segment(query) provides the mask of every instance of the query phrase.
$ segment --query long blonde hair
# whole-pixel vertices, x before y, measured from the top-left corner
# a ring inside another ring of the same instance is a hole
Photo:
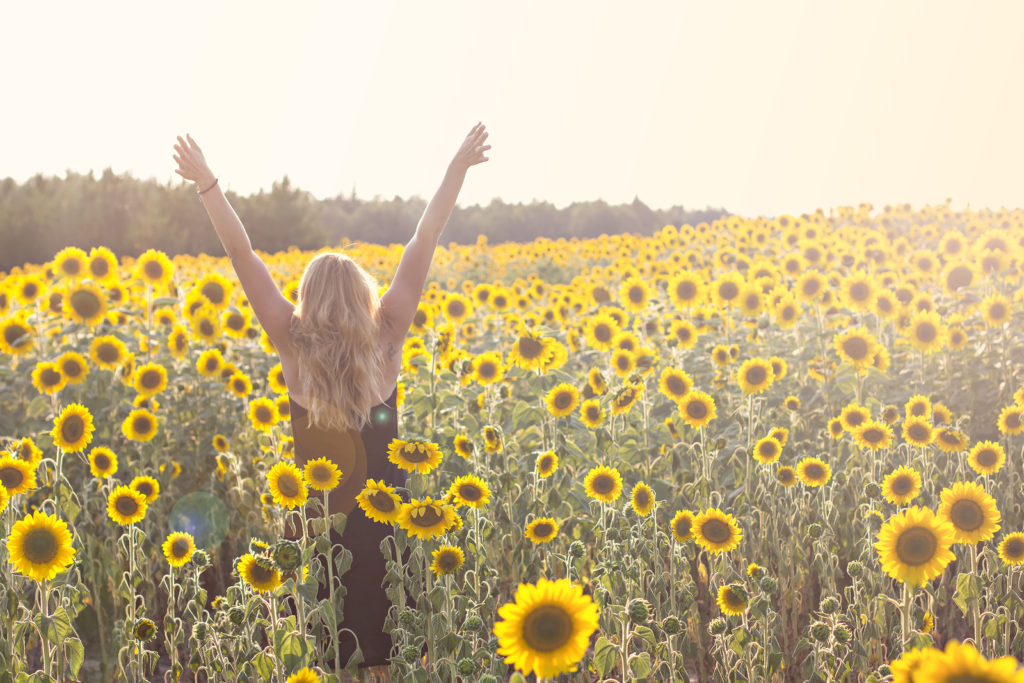
[[[360,430],[369,422],[370,409],[377,403],[383,380],[383,356],[379,343],[379,316],[380,304],[376,279],[345,254],[330,252],[318,254],[308,265],[299,284],[298,300],[290,324],[291,338],[296,351],[299,380],[304,395],[308,401],[309,424],[329,429]]]

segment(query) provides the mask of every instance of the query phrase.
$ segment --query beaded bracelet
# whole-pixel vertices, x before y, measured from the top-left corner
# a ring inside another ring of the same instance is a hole
[[[206,189],[201,191],[197,191],[197,194],[201,195],[210,190],[215,186],[216,186],[219,180],[219,178],[215,178],[215,179],[214,183],[210,185],[211,186]]]

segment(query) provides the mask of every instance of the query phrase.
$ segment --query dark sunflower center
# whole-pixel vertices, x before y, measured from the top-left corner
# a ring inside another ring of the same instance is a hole
[[[910,476],[904,475],[900,475],[891,480],[891,490],[894,495],[901,496],[909,495],[914,487],[914,481]]]
[[[121,495],[116,500],[114,506],[118,513],[125,517],[131,517],[137,514],[140,506],[138,502],[133,496]]]
[[[683,301],[687,301],[695,297],[697,290],[695,284],[692,282],[687,280],[677,284],[675,291],[677,296]]]
[[[289,498],[293,498],[299,495],[300,491],[299,481],[295,476],[289,473],[284,473],[277,479],[277,486],[283,497]]]
[[[541,353],[543,349],[543,345],[530,337],[520,337],[518,344],[518,351],[520,356],[525,359],[530,360],[537,358]]]
[[[645,489],[638,489],[634,495],[634,500],[636,503],[637,507],[644,508],[650,503],[650,496]]]
[[[214,324],[207,318],[205,318],[200,321],[199,325],[199,329],[200,333],[204,336],[212,336],[214,332]]]
[[[136,484],[135,489],[137,492],[147,497],[149,497],[154,493],[152,483],[143,481]]]
[[[564,410],[570,407],[573,401],[573,393],[566,391],[561,391],[555,395],[553,403],[557,409]]]
[[[458,554],[452,551],[444,551],[439,554],[437,559],[440,570],[448,572],[455,571],[459,565],[459,558]]]
[[[326,484],[331,482],[332,478],[332,471],[326,464],[320,463],[312,467],[310,474],[311,479],[316,483],[321,484]]]
[[[34,283],[30,282],[25,284],[22,289],[22,294],[27,298],[35,298],[38,294],[38,286]]]
[[[692,336],[692,331],[687,327],[681,327],[676,331],[676,336],[679,341],[684,343],[690,340]]]
[[[760,448],[760,453],[762,457],[769,458],[773,457],[777,451],[776,444],[771,441],[763,442]]]
[[[253,562],[248,570],[253,584],[264,584],[272,581],[275,575],[273,569],[268,569],[257,562]]]
[[[957,500],[951,507],[949,515],[952,522],[957,529],[964,531],[973,531],[979,528],[983,524],[985,519],[984,512],[979,504],[975,501],[967,499]]]
[[[230,329],[238,331],[244,327],[245,323],[245,318],[241,315],[236,313],[232,313],[228,316],[227,325]]]
[[[850,298],[855,301],[860,302],[866,301],[870,295],[870,288],[866,283],[860,282],[856,282],[850,287],[849,292]]]
[[[421,450],[414,444],[408,444],[401,452],[403,459],[408,462],[415,463],[424,462],[429,459],[429,453],[423,450]]]
[[[153,260],[148,260],[144,266],[144,271],[147,277],[154,280],[162,278],[164,274],[164,268],[160,262]]]
[[[61,429],[61,436],[66,442],[73,443],[78,441],[82,436],[85,430],[84,420],[81,416],[77,415],[70,415],[62,422]]]
[[[767,377],[767,371],[763,366],[755,365],[747,370],[746,375],[746,380],[750,385],[758,386],[766,381]]]
[[[998,454],[994,449],[988,448],[980,449],[976,454],[976,462],[983,467],[991,467],[997,464],[999,458]]]
[[[35,564],[46,564],[54,560],[57,556],[60,546],[59,540],[50,528],[33,528],[24,535],[22,543],[22,549],[25,556],[29,561]]]
[[[676,522],[675,529],[676,533],[681,537],[685,537],[689,535],[691,530],[691,520],[688,518],[683,518]]]
[[[0,483],[9,491],[16,489],[22,485],[25,479],[25,475],[22,470],[14,466],[10,465],[0,468]]]
[[[686,410],[687,414],[690,418],[698,420],[706,417],[708,413],[708,408],[701,400],[694,400],[687,403]]]
[[[483,492],[481,488],[474,484],[468,483],[466,484],[462,484],[459,488],[459,495],[464,499],[471,502],[476,501],[482,498]]]
[[[186,538],[177,538],[172,542],[170,549],[171,554],[175,559],[179,559],[185,556],[189,550],[189,544]]]
[[[618,355],[616,359],[616,364],[619,369],[626,370],[630,369],[632,365],[631,358],[628,354],[624,353]]]
[[[1006,542],[1004,546],[1004,554],[1013,559],[1020,558],[1024,553],[1024,539],[1016,538],[1012,538]]]
[[[970,285],[973,279],[971,270],[965,266],[955,266],[949,273],[947,277],[947,284],[951,290],[956,290]]]
[[[395,506],[393,498],[385,492],[378,490],[369,496],[369,501],[374,508],[382,512],[392,512],[395,508]]]
[[[724,299],[728,301],[737,297],[739,293],[739,288],[734,282],[725,282],[720,285],[719,290],[719,295]]]
[[[824,467],[817,463],[809,463],[804,469],[804,473],[807,478],[813,481],[817,481],[824,478],[825,474]]]
[[[418,512],[419,514],[410,515],[410,520],[414,525],[426,528],[433,527],[442,522],[444,518],[438,506],[434,505],[415,508],[413,512]]]
[[[132,425],[135,432],[141,434],[147,434],[152,428],[152,422],[148,416],[142,415],[138,415],[133,421]]]
[[[785,483],[789,483],[793,481],[795,477],[795,474],[793,470],[788,468],[783,468],[778,471],[777,475],[780,482]]]
[[[546,537],[552,533],[553,529],[550,523],[543,522],[534,526],[533,532],[535,536],[542,538]]]
[[[64,261],[61,266],[63,272],[70,275],[76,275],[81,271],[82,265],[78,259],[74,258],[71,258]]]
[[[1001,303],[996,303],[991,305],[989,309],[989,314],[993,319],[1000,320],[1006,316],[1006,310],[1005,306]]]
[[[83,367],[80,362],[74,359],[68,359],[63,362],[61,367],[63,372],[69,377],[74,378],[80,376],[83,372]]]
[[[541,652],[552,652],[559,649],[569,642],[573,634],[573,623],[572,616],[559,605],[542,605],[532,610],[524,619],[522,627],[522,637],[531,650]]]
[[[97,357],[103,362],[108,364],[116,362],[120,356],[119,350],[115,345],[108,342],[103,342],[97,349]]]
[[[90,261],[89,267],[91,272],[98,277],[102,278],[109,273],[109,265],[105,259],[100,258],[96,258]]]
[[[1021,412],[1012,411],[1007,413],[1005,421],[1006,424],[1009,429],[1018,429],[1021,425]]]
[[[863,423],[866,418],[864,414],[857,411],[853,411],[847,415],[847,422],[850,426],[854,427],[858,426]]]
[[[729,526],[725,521],[718,519],[709,519],[701,526],[701,535],[709,541],[716,544],[721,544],[727,542],[732,536],[732,532]]]
[[[143,372],[141,378],[141,383],[144,388],[149,389],[155,389],[160,385],[162,377],[161,373],[157,370],[151,369]]]
[[[216,282],[207,282],[201,287],[200,291],[209,301],[215,305],[219,305],[224,301],[225,293],[223,286]]]
[[[933,559],[938,546],[936,537],[930,529],[922,527],[912,527],[901,533],[896,542],[896,554],[902,563],[909,566],[918,566],[927,563]]]
[[[915,332],[917,339],[925,343],[933,341],[937,335],[937,331],[935,327],[931,322],[923,321],[917,327]]]
[[[815,294],[819,291],[821,284],[818,280],[813,278],[806,281],[803,285],[802,290],[805,295],[810,296]]]
[[[612,492],[615,487],[615,480],[611,475],[605,474],[599,474],[591,481],[591,486],[594,491],[599,494],[607,494]]]
[[[646,292],[642,287],[636,286],[632,286],[628,291],[628,297],[631,302],[635,304],[643,303],[646,299]]]
[[[205,362],[205,367],[208,372],[212,372],[216,370],[219,366],[219,362],[216,357],[209,357]]]
[[[51,387],[58,385],[62,378],[60,373],[50,368],[44,368],[40,374],[40,380],[44,386]]]
[[[74,311],[80,316],[84,318],[89,318],[93,317],[99,312],[101,305],[99,299],[93,292],[86,290],[80,290],[72,293],[69,299],[71,305]]]
[[[886,438],[886,433],[882,430],[876,427],[872,427],[862,431],[862,437],[868,444],[877,444],[882,442]]]
[[[235,391],[240,393],[246,391],[246,386],[244,380],[240,379],[241,378],[237,378],[233,380],[232,385]]]
[[[750,294],[745,298],[744,305],[748,310],[752,310],[756,309],[760,307],[760,297],[756,294]]]
[[[20,324],[14,323],[4,329],[4,339],[9,345],[17,347],[28,343],[29,339],[28,334],[29,330]],[[14,343],[20,339],[21,341],[17,344]]]
[[[96,467],[100,471],[106,471],[110,467],[111,463],[109,456],[105,453],[101,452],[97,452],[94,456],[93,461]]]
[[[272,413],[268,407],[261,405],[256,408],[255,414],[256,420],[262,423],[269,423],[272,417]]]
[[[425,312],[421,310],[417,310],[414,316],[413,322],[414,326],[418,327],[422,327],[426,323],[427,317]]]
[[[496,377],[497,367],[493,362],[487,361],[480,364],[478,370],[478,374],[485,379]]]
[[[595,326],[594,331],[594,335],[597,340],[603,343],[611,341],[612,331],[608,324],[602,323]]]
[[[734,610],[743,608],[747,603],[731,589],[728,589],[723,592],[723,600],[726,604],[726,606]]]
[[[685,380],[681,377],[677,375],[670,375],[666,381],[666,387],[672,396],[681,396],[686,394],[690,390]]]
[[[851,337],[843,342],[842,346],[845,353],[853,359],[858,360],[865,358],[868,352],[868,347],[867,340],[860,337]]]

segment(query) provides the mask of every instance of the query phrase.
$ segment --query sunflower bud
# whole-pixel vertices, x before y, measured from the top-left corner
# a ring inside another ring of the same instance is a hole
[[[476,631],[483,629],[483,621],[478,615],[472,614],[465,619],[464,626],[467,630]]]
[[[490,674],[484,674],[478,679],[480,683],[497,683],[497,678]]]
[[[243,623],[245,616],[245,610],[240,606],[233,606],[228,611],[228,617],[232,624],[239,626]]]
[[[630,621],[635,624],[645,624],[649,618],[651,609],[649,603],[643,599],[632,599],[627,607]]]
[[[200,621],[195,623],[193,627],[193,632],[196,637],[199,641],[204,641],[208,634],[208,623]]]
[[[870,499],[875,499],[881,496],[881,487],[877,483],[873,482],[868,482],[864,487],[864,494]]]
[[[210,557],[206,551],[198,548],[193,554],[191,560],[196,569],[201,572],[202,570],[211,565]]]
[[[837,642],[845,644],[851,640],[851,632],[844,624],[838,624],[833,631],[833,635]]]
[[[820,622],[815,622],[811,627],[811,634],[815,640],[823,643],[828,641],[831,635],[831,632],[827,624]]]
[[[471,676],[476,670],[476,664],[470,658],[461,658],[457,664],[457,669],[459,673],[465,676]]]
[[[214,610],[218,610],[228,606],[227,600],[224,596],[220,595],[212,599],[211,606]]]
[[[808,536],[813,539],[816,539],[821,537],[825,529],[820,524],[816,523],[812,523],[807,530]]]
[[[138,620],[137,620],[133,630],[133,634],[136,640],[143,642],[150,640],[156,635],[156,626],[154,622],[147,618],[143,618]]]
[[[679,619],[674,616],[668,616],[663,620],[661,625],[666,634],[671,635],[678,634],[681,630],[681,625]]]
[[[725,632],[727,626],[725,620],[719,616],[711,621],[708,627],[709,633],[713,635],[720,635]]]
[[[864,568],[862,563],[858,561],[850,561],[847,566],[847,571],[850,576],[855,578],[860,576],[863,574]]]
[[[762,591],[766,593],[773,593],[777,588],[777,581],[774,577],[765,575],[759,580],[759,586]]]
[[[834,614],[839,608],[839,602],[834,596],[828,596],[821,602],[820,607],[821,611],[826,614]]]
[[[408,628],[413,627],[416,623],[416,614],[414,610],[410,609],[405,609],[400,613],[399,618],[400,624]]]
[[[583,543],[577,540],[572,542],[569,548],[569,552],[572,557],[578,559],[584,556],[586,551]]]
[[[884,678],[890,677],[891,673],[891,668],[886,664],[882,664],[878,670],[878,674]]]
[[[420,656],[420,650],[417,646],[409,645],[402,649],[401,654],[405,661],[410,664],[417,662]]]
[[[301,549],[295,541],[283,539],[275,544],[272,549],[272,557],[274,562],[283,573],[289,573],[294,571],[300,566],[302,557]]]

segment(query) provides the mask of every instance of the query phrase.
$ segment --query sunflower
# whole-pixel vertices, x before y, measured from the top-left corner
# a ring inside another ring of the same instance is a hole
[[[86,275],[86,264],[88,257],[85,251],[77,247],[69,246],[62,249],[54,256],[53,265],[53,272],[62,278],[80,279]]]
[[[998,554],[1005,564],[1009,566],[1018,566],[1024,563],[1024,533],[1020,532],[1016,532],[1006,535],[1000,542],[998,548]]]
[[[171,567],[180,567],[189,562],[196,548],[192,535],[184,532],[172,532],[161,546],[164,554]]]
[[[261,593],[271,593],[282,584],[280,571],[274,567],[270,561],[262,557],[258,558],[251,553],[247,553],[238,560],[237,569],[239,576],[255,591]]]
[[[800,314],[800,307],[796,300],[790,295],[785,295],[778,300],[772,309],[776,319],[776,323],[780,329],[790,329],[794,327]]]
[[[711,354],[712,361],[716,367],[722,368],[732,362],[732,358],[730,354],[729,349],[725,344],[718,344],[713,347]]]
[[[781,466],[776,472],[776,479],[781,485],[788,488],[796,484],[797,480],[796,472],[792,466]]]
[[[1016,435],[1024,432],[1024,406],[1016,404],[1012,404],[1003,408],[999,414],[997,423],[1000,432],[1005,435]]]
[[[553,387],[546,395],[546,403],[549,412],[556,417],[566,417],[574,410],[579,403],[579,393],[573,385],[566,383],[560,383]]]
[[[903,426],[903,437],[906,442],[912,445],[923,447],[928,446],[934,440],[936,432],[928,419],[924,418],[908,418]]]
[[[613,338],[620,331],[620,326],[617,321],[606,312],[599,312],[586,319],[584,331],[588,345],[598,350],[606,351],[611,350]]]
[[[681,417],[687,424],[695,429],[706,425],[717,416],[715,403],[712,397],[703,392],[692,390],[677,403]]]
[[[230,448],[230,444],[228,440],[224,435],[220,434],[215,434],[211,441],[212,445],[217,452],[222,452],[226,451]]]
[[[846,304],[853,310],[866,310],[871,308],[875,296],[876,286],[873,277],[867,273],[860,271],[847,276],[844,280],[841,287],[841,295]]]
[[[972,448],[968,455],[968,464],[979,474],[995,474],[1002,466],[1006,460],[1006,456],[1002,446],[999,443],[991,441],[981,441]]]
[[[473,455],[474,447],[469,438],[463,434],[459,434],[454,437],[453,444],[453,448],[456,454],[465,459],[469,458]]]
[[[502,619],[494,624],[493,631],[498,640],[497,654],[503,655],[506,661],[527,676],[534,671],[538,677],[553,677],[573,670],[585,655],[591,635],[598,627],[598,609],[590,597],[583,594],[582,587],[571,583],[567,578],[553,581],[541,578],[536,585],[520,584],[512,601],[500,607],[498,612]]]
[[[644,482],[639,482],[633,487],[631,495],[631,505],[635,513],[640,516],[645,516],[651,513],[655,505],[655,495],[653,490]]]
[[[781,447],[785,447],[788,441],[789,431],[786,427],[776,427],[769,431],[767,436],[776,439],[779,443]]]
[[[500,431],[491,425],[486,425],[483,431],[485,451],[489,453],[497,453],[503,451],[503,443]]]
[[[740,273],[732,271],[724,274],[717,278],[711,285],[710,291],[715,303],[719,309],[725,309],[738,304],[742,288],[745,283],[743,276]]]
[[[427,540],[443,534],[456,523],[457,514],[454,507],[441,500],[436,501],[429,497],[422,499],[413,499],[408,503],[403,503],[397,517],[397,524],[411,535],[423,540]]]
[[[304,667],[287,678],[285,683],[322,683],[320,677],[315,672],[307,667]]]
[[[108,247],[100,246],[91,249],[87,258],[86,269],[89,276],[98,281],[110,281],[117,277],[119,273],[117,257]]]
[[[781,455],[782,445],[779,440],[771,436],[766,436],[757,441],[753,449],[753,454],[754,459],[763,464],[771,464],[777,461]]]
[[[796,285],[796,295],[800,300],[807,301],[812,301],[821,297],[827,286],[827,282],[823,276],[817,270],[805,270],[798,279]]]
[[[72,545],[72,535],[66,523],[55,516],[37,510],[13,524],[6,545],[10,561],[18,572],[37,581],[44,581],[52,579],[71,565],[76,552]]]
[[[750,282],[742,287],[738,299],[741,314],[750,318],[757,318],[764,308],[764,298],[760,286]]]
[[[617,469],[605,466],[598,466],[590,470],[584,479],[584,485],[587,496],[604,502],[611,503],[618,499],[622,490],[622,478]]]
[[[224,364],[224,360],[219,349],[214,348],[202,352],[197,360],[196,365],[198,371],[202,376],[209,377],[215,377],[219,375],[221,368]]]
[[[849,363],[859,371],[864,371],[871,366],[879,345],[875,337],[863,327],[858,327],[834,338],[834,344],[841,359]]]
[[[58,366],[52,362],[40,361],[36,365],[31,374],[31,380],[34,387],[42,394],[52,395],[57,393],[63,389],[66,385],[66,379],[59,370]]]
[[[535,519],[527,525],[524,532],[527,538],[537,545],[552,541],[558,533],[559,527],[556,521],[549,517]]]
[[[694,527],[695,517],[691,511],[677,511],[670,523],[673,536],[677,542],[685,542],[694,538]]]
[[[636,355],[631,351],[624,349],[616,349],[613,353],[610,360],[611,366],[617,376],[621,378],[627,378],[637,367]]]
[[[273,466],[267,474],[267,479],[270,491],[276,504],[291,509],[305,504],[308,495],[308,491],[302,477],[302,473],[294,464],[287,462],[279,462]]]
[[[622,304],[626,309],[635,313],[642,313],[646,308],[650,300],[651,294],[645,282],[638,277],[629,277],[622,282],[620,289],[620,300]]]
[[[249,402],[248,415],[252,424],[255,429],[265,432],[269,432],[280,420],[280,416],[277,410],[276,404],[268,398],[261,397]]]
[[[840,417],[834,417],[829,420],[827,424],[827,430],[833,439],[837,440],[841,438],[845,432],[845,428]]]
[[[109,495],[107,509],[109,517],[118,524],[129,525],[142,520],[145,516],[147,509],[146,496],[124,485],[118,485]]]
[[[831,477],[831,470],[830,466],[819,458],[808,457],[801,460],[796,467],[796,471],[798,476],[805,486],[812,487],[818,487],[827,483]]]
[[[128,356],[129,352],[127,347],[123,341],[111,335],[105,335],[98,337],[94,337],[90,345],[90,358],[94,364],[103,369],[116,370],[124,363]]]
[[[8,454],[0,455],[0,485],[5,489],[9,497],[35,489],[37,485],[35,470],[35,464],[14,457]]]
[[[887,448],[891,445],[893,438],[893,433],[891,427],[886,423],[876,420],[868,420],[852,431],[858,445],[863,449],[872,451]]]
[[[581,420],[589,429],[595,429],[604,423],[605,414],[598,399],[589,399],[582,402],[580,409],[580,414]]]
[[[501,380],[504,375],[502,356],[500,352],[486,352],[475,356],[472,362],[473,372],[473,379],[480,385],[484,385],[492,384]]]
[[[608,388],[607,384],[599,368],[595,367],[588,370],[588,385],[594,395],[599,396],[604,394],[607,392]]]
[[[785,398],[783,403],[785,408],[791,412],[795,412],[799,410],[801,406],[801,402],[799,398],[795,396],[791,395]]]
[[[723,614],[730,616],[742,616],[747,607],[748,597],[741,584],[736,583],[725,586],[721,586],[718,592],[716,601]]]
[[[868,409],[854,402],[852,402],[844,407],[839,417],[843,427],[848,432],[853,433],[870,419],[870,413]]]
[[[464,475],[455,479],[448,490],[456,506],[467,506],[475,508],[481,508],[489,502],[490,492],[485,482],[481,479],[472,475]]]
[[[938,429],[935,438],[935,443],[943,452],[952,453],[957,453],[966,450],[969,440],[966,434],[957,429],[947,427]]]
[[[450,293],[445,296],[444,301],[441,306],[441,311],[448,320],[453,323],[458,324],[462,322],[472,314],[472,306],[470,300],[464,296],[458,293]]]
[[[955,531],[950,523],[934,515],[931,509],[913,506],[901,513],[894,515],[883,524],[878,534],[878,541],[875,545],[883,569],[893,578],[913,586],[918,586],[941,574],[954,556],[950,549]]]
[[[980,485],[974,482],[955,482],[952,487],[944,489],[941,493],[941,501],[936,513],[937,517],[950,523],[954,531],[953,542],[969,544],[990,540],[1000,528],[1001,516],[997,508],[995,499]]]
[[[148,397],[155,395],[165,390],[167,386],[167,370],[162,366],[155,363],[148,363],[136,367],[133,382],[134,387],[139,394],[143,396]]]
[[[145,496],[145,502],[148,504],[156,500],[159,494],[159,483],[153,477],[147,476],[137,476],[130,482],[129,486],[132,490]]]
[[[67,289],[64,295],[65,304],[62,309],[65,316],[78,323],[94,326],[102,322],[107,312],[108,306],[106,296],[101,288],[90,282],[78,282]]]
[[[91,442],[94,429],[92,416],[86,407],[77,403],[73,403],[66,406],[57,418],[50,433],[55,445],[69,453],[81,452]]]
[[[188,333],[185,328],[180,325],[175,325],[172,330],[167,339],[167,346],[172,356],[179,360],[183,359],[188,349],[189,343]]]
[[[668,293],[673,304],[680,308],[688,308],[703,302],[705,289],[703,279],[696,274],[686,270],[682,270],[673,277],[668,284]]]
[[[429,473],[433,469],[442,461],[442,453],[436,444],[420,440],[404,440],[395,438],[391,441],[388,448],[389,460],[408,472],[418,471],[423,474]]]
[[[737,373],[737,381],[746,394],[757,394],[768,388],[775,379],[771,363],[763,358],[751,358],[743,363]]]
[[[138,258],[135,265],[135,276],[150,285],[156,287],[170,282],[174,273],[174,267],[170,260],[164,252],[150,248]]]
[[[58,357],[55,363],[57,369],[69,384],[78,384],[85,380],[89,372],[88,363],[85,357],[78,353],[73,351],[68,351]]]
[[[242,372],[236,371],[228,379],[227,385],[232,394],[239,398],[245,398],[251,394],[253,387],[250,379]],[[280,407],[275,400],[275,406]],[[279,416],[281,414],[280,408],[278,409]]]
[[[659,390],[669,399],[676,402],[680,401],[693,388],[694,383],[689,374],[681,370],[673,368],[665,368],[662,372],[659,381]]]
[[[432,552],[433,562],[429,568],[439,577],[445,575],[452,574],[460,568],[464,562],[464,553],[460,548],[450,545],[443,545]]]
[[[903,505],[909,502],[920,493],[922,484],[921,476],[912,468],[905,466],[900,466],[884,478],[882,485],[882,493],[886,500],[895,505]]]
[[[401,508],[402,500],[394,491],[394,487],[386,485],[383,480],[379,481],[368,479],[365,488],[357,495],[356,500],[360,507],[369,519],[384,524],[392,524],[397,521]]]
[[[17,314],[0,322],[0,351],[12,355],[22,355],[31,352],[35,344],[35,329],[24,320],[24,314]]]
[[[228,335],[236,339],[244,339],[251,324],[248,315],[233,308],[222,313],[220,320],[221,325]]]
[[[674,342],[679,348],[686,349],[692,348],[696,343],[698,339],[698,330],[691,322],[683,320],[675,320],[670,324],[669,335]]]
[[[334,462],[325,457],[305,462],[303,473],[303,479],[308,487],[320,491],[329,491],[335,488],[339,484],[342,474]]]
[[[994,293],[981,302],[980,306],[983,318],[990,327],[999,327],[1010,319],[1012,311],[1009,300],[999,293]]]
[[[742,537],[742,531],[733,516],[715,508],[704,510],[694,518],[693,525],[693,532],[697,544],[710,553],[717,554],[735,549],[739,544]]]
[[[909,325],[904,332],[914,348],[926,353],[932,353],[941,349],[945,343],[947,330],[938,313],[934,311],[918,312],[912,315]]]
[[[890,662],[891,673],[893,674],[892,683],[913,683],[915,672],[919,670],[921,664],[935,651],[931,648],[914,648],[910,650],[905,650],[899,659]]]
[[[12,443],[7,447],[11,455],[23,461],[28,463],[34,467],[39,464],[42,457],[42,451],[35,444],[31,437],[25,437]]]
[[[131,440],[146,442],[151,440],[156,434],[158,430],[158,424],[156,416],[148,410],[144,409],[136,409],[131,411],[122,424],[122,431],[127,438]]]
[[[1018,663],[1014,656],[1010,655],[988,661],[973,645],[952,640],[947,642],[944,651],[932,650],[914,670],[912,680],[933,683],[1024,683],[1024,671],[1017,671]]]
[[[884,407],[882,413],[882,418],[887,424],[891,425],[897,422],[900,418],[899,410],[897,406],[890,404]]]
[[[538,456],[536,463],[536,470],[539,477],[546,478],[552,475],[558,467],[558,458],[554,451],[550,450]]]
[[[611,413],[613,416],[625,413],[636,403],[640,396],[643,386],[642,384],[630,382],[618,390],[611,399]]]

